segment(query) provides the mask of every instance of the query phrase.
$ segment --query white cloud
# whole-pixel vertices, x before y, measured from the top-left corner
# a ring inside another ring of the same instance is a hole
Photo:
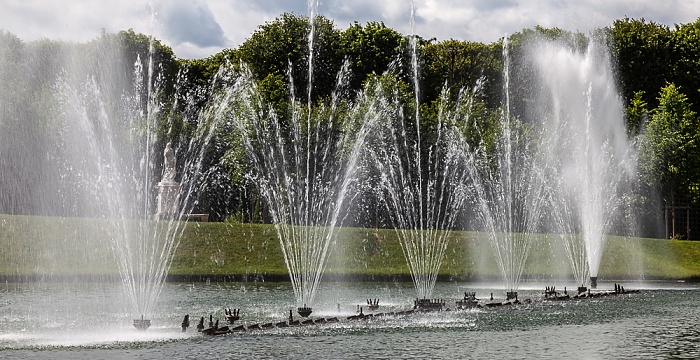
[[[217,46],[226,46],[228,42],[224,36],[221,28],[206,3],[199,1],[177,0],[179,1],[169,1],[163,5],[160,12],[163,23],[165,34],[177,44],[190,43],[196,46],[206,47]]]
[[[9,0],[4,2],[0,6],[0,27],[19,36],[21,39],[29,41],[44,38],[72,41],[87,41],[96,38],[103,28],[109,33],[132,28],[136,31],[145,33],[152,28],[150,18],[149,2],[132,0],[118,1],[103,1],[81,0],[61,2],[57,1],[23,0]]]
[[[132,28],[138,32],[152,34],[174,49],[176,56],[184,58],[199,58],[211,55],[226,47],[238,46],[253,33],[259,25],[274,19],[284,12],[307,14],[306,1],[300,0],[198,0],[192,1],[102,0],[73,0],[65,2],[32,0],[5,0],[0,7],[0,27],[28,41],[44,38],[72,41],[88,41],[97,37],[103,27],[108,33]],[[576,1],[550,0],[525,1],[507,0],[415,0],[416,14],[416,34],[428,39],[434,37],[440,40],[452,38],[473,41],[492,42],[505,35],[538,25],[588,33],[595,28],[611,25],[614,20],[625,17],[645,19],[669,25],[693,22],[700,13],[700,2],[679,0],[662,1],[652,0],[582,0]],[[318,13],[334,20],[338,27],[344,28],[353,22],[383,21],[387,25],[405,34],[411,33],[409,18],[411,2],[407,0],[319,0]],[[151,3],[156,7],[155,17],[151,16]]]

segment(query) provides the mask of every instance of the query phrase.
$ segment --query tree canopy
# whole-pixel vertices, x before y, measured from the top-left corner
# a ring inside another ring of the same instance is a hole
[[[238,48],[226,49],[205,59],[184,60],[177,58],[170,47],[158,40],[130,29],[114,34],[105,33],[91,42],[80,44],[43,40],[28,43],[7,32],[0,32],[0,110],[0,131],[4,134],[33,132],[37,137],[28,153],[47,153],[44,140],[56,136],[52,111],[55,107],[51,94],[57,74],[68,73],[67,68],[82,67],[106,87],[102,90],[113,103],[104,105],[108,111],[117,111],[123,96],[132,90],[135,62],[140,61],[145,68],[152,71],[161,91],[159,103],[163,108],[160,131],[173,138],[191,136],[192,125],[202,120],[198,115],[220,91],[225,79],[216,79],[225,66],[240,71],[247,65],[271,112],[292,122],[292,100],[313,104],[310,112],[321,111],[338,88],[339,73],[347,86],[342,96],[352,99],[366,89],[367,84],[379,79],[395,88],[400,98],[410,99],[413,86],[410,70],[411,38],[379,22],[353,23],[341,30],[328,18],[317,16],[311,24],[306,16],[286,13],[258,27]],[[644,19],[623,18],[591,35],[604,37],[616,65],[621,97],[626,105],[626,119],[629,137],[639,137],[640,167],[643,183],[667,196],[696,198],[700,165],[699,132],[700,88],[700,20],[671,27]],[[441,100],[458,101],[461,94],[480,89],[473,107],[484,117],[484,132],[471,135],[474,142],[491,137],[498,127],[496,116],[502,104],[504,38],[490,44],[454,39],[439,41],[418,38],[420,104],[406,104],[404,121],[410,121],[416,107],[425,129],[434,129],[439,120]],[[215,141],[218,147],[208,155],[207,164],[217,175],[227,195],[221,197],[211,190],[200,202],[201,211],[218,214],[212,219],[222,220],[231,215],[243,220],[260,219],[259,198],[234,170],[246,161],[231,127],[220,130]],[[531,76],[531,69],[516,60],[523,55],[523,44],[534,36],[556,39],[574,49],[584,49],[590,38],[582,34],[537,26],[511,35],[507,40],[507,49],[514,60],[510,70],[524,77]],[[512,92],[514,112],[532,100],[532,84],[522,80]],[[41,212],[18,200],[19,196],[4,195],[0,202],[0,212]],[[0,151],[3,159],[17,145],[9,134],[4,136]],[[0,160],[0,172],[31,178],[17,169],[9,169],[16,164]],[[26,161],[36,167],[48,167],[49,159],[34,156]],[[14,186],[30,191],[32,183],[10,184],[5,176],[0,186]],[[341,73],[345,63],[349,71]]]

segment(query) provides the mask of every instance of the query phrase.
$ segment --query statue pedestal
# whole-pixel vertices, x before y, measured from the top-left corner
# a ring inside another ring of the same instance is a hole
[[[157,205],[157,211],[155,215],[155,220],[168,219],[173,219],[176,215],[177,211],[176,202],[180,189],[179,183],[172,181],[161,181],[155,186],[158,188]]]

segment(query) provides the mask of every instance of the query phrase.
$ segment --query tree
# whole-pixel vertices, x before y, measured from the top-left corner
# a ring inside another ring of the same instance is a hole
[[[648,120],[648,110],[647,108],[648,104],[643,99],[644,95],[644,91],[636,91],[627,108],[627,126],[628,134],[634,136],[638,135]]]
[[[0,188],[7,190],[0,194],[0,212],[15,214],[61,214],[55,206],[60,196],[57,191],[45,192],[42,186],[48,179],[55,179],[61,170],[55,161],[55,150],[53,145],[60,130],[56,115],[57,102],[54,92],[54,87],[61,70],[66,66],[65,59],[69,45],[62,42],[43,39],[33,42],[25,43],[10,33],[0,31],[0,174]],[[39,198],[27,194],[41,194]]]
[[[696,114],[691,108],[686,96],[673,84],[667,84],[661,91],[658,98],[659,105],[653,112],[643,137],[640,152],[640,168],[643,180],[662,189],[663,195],[666,201],[674,205],[679,194],[688,194],[693,186],[697,186],[700,173],[700,134],[699,130],[700,123]]]
[[[271,74],[277,76],[287,76],[288,70],[291,65],[291,76],[294,83],[295,94],[305,99],[308,92],[307,88],[309,71],[308,63],[309,59],[309,36],[311,29],[311,25],[307,17],[286,13],[279,18],[260,26],[247,41],[238,48],[240,60],[247,64],[255,75],[258,81],[265,79]],[[334,27],[333,22],[319,15],[315,20],[314,26],[313,67],[313,82],[312,98],[316,99],[329,96],[335,88],[337,74],[341,67],[342,57],[340,49],[340,34]]]
[[[350,61],[351,78],[350,87],[355,90],[359,90],[368,77],[373,74],[380,75],[387,71],[391,63],[398,60],[405,51],[408,42],[405,37],[393,29],[386,27],[383,22],[369,22],[363,27],[356,21],[341,34],[341,48],[345,57]]]
[[[613,52],[616,59],[624,98],[628,101],[633,98],[635,92],[643,91],[643,100],[655,107],[658,103],[656,98],[650,98],[660,90],[667,81],[672,81],[673,57],[671,42],[671,32],[667,26],[651,22],[647,23],[644,18],[640,19],[632,19],[627,18],[615,21],[611,30],[613,35]]]
[[[424,69],[426,86],[425,85],[426,98],[437,99],[442,89],[446,85],[452,99],[456,99],[463,88],[474,88],[482,77],[487,79],[488,85],[485,90],[487,102],[492,106],[496,107],[500,101],[501,87],[501,45],[497,43],[487,45],[476,42],[469,42],[450,39],[442,42],[427,44],[424,51],[426,65]]]
[[[680,25],[676,25],[675,29],[671,34],[671,47],[673,62],[673,82],[680,87],[684,89],[700,89],[700,82],[698,76],[700,73],[700,18],[693,23]],[[700,111],[700,91],[690,91],[687,95],[692,108],[696,113]]]

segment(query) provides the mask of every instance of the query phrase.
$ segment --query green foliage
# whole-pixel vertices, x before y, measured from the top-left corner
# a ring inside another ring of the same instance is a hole
[[[673,69],[673,58],[671,42],[671,31],[667,26],[651,22],[647,23],[645,19],[632,19],[627,18],[613,22],[612,33],[614,40],[613,51],[616,57],[624,99],[633,99],[635,92],[643,91],[643,100],[655,107],[658,103],[652,96],[657,93],[671,77]]]
[[[469,42],[450,39],[443,42],[427,44],[424,50],[425,61],[426,65],[424,69],[425,85],[424,93],[428,99],[437,99],[442,88],[446,85],[452,99],[456,99],[462,90],[474,88],[481,79],[488,79],[490,83],[486,90],[486,101],[492,106],[497,106],[500,100],[501,88],[501,46],[497,43],[487,45],[475,42]]]
[[[696,112],[700,112],[700,85],[698,80],[700,72],[700,18],[692,23],[677,25],[671,35],[673,58],[673,71],[674,75],[673,82],[680,87],[689,90],[687,96],[692,108]]]
[[[24,96],[28,91],[27,84],[22,77],[25,72],[23,69],[26,63],[24,60],[25,44],[16,36],[4,31],[0,31],[0,99],[2,102],[2,107],[0,107],[0,130],[7,130],[10,123],[15,121],[24,104],[20,104]]]
[[[458,100],[458,104],[456,117],[461,120],[457,124],[468,146],[472,149],[483,148],[490,154],[495,154],[501,131],[501,109],[488,107],[486,101],[478,91],[470,92],[465,92]]]
[[[531,29],[524,29],[511,35],[509,38],[510,45],[514,54],[518,53],[523,46],[529,42],[540,40],[545,40],[561,44],[574,51],[583,51],[587,48],[589,40],[587,36],[580,32],[573,32],[557,28],[547,28],[537,25]]]
[[[66,56],[70,47],[66,43],[44,39],[37,41],[25,43],[14,35],[0,30],[0,175],[0,188],[4,189],[0,199],[0,213],[38,213],[46,210],[40,207],[37,200],[28,194],[36,194],[36,189],[45,177],[57,176],[57,166],[50,159],[54,152],[53,145],[61,129],[59,120],[55,112],[58,101],[55,96],[53,88],[57,79],[64,71]],[[42,195],[46,201],[54,201],[59,197],[56,193]],[[41,175],[37,174],[36,169],[42,169]]]
[[[291,66],[291,76],[294,82],[294,90],[296,94],[305,98],[308,93],[307,85],[309,81],[309,35],[311,28],[307,17],[286,13],[279,18],[260,26],[247,41],[238,48],[240,59],[249,66],[255,75],[257,80],[261,81],[271,74],[275,76],[286,76]],[[317,98],[329,96],[335,87],[336,75],[340,69],[342,60],[340,49],[340,34],[334,27],[333,22],[319,15],[315,20],[314,29],[314,50],[313,67],[318,70],[313,73],[313,82],[312,97]]]
[[[648,114],[647,103],[643,100],[644,92],[642,91],[638,91],[634,93],[634,97],[631,99],[626,111],[627,119],[627,126],[628,134],[635,136],[642,130],[642,126],[646,124],[648,119]]]
[[[113,120],[122,118],[124,96],[133,91],[134,64],[139,58],[146,74],[152,69],[159,90],[158,129],[162,147],[167,139],[185,144],[193,137],[200,122],[209,120],[201,114],[228,84],[226,74],[242,71],[241,63],[249,64],[259,91],[258,107],[262,121],[275,115],[288,127],[307,120],[309,110],[315,120],[328,116],[330,98],[337,87],[337,77],[344,59],[349,63],[348,90],[340,93],[339,109],[334,118],[340,131],[356,131],[361,121],[362,108],[376,105],[366,98],[353,103],[356,94],[383,93],[375,95],[401,105],[400,116],[382,121],[401,121],[409,131],[414,127],[417,107],[426,144],[444,116],[442,108],[456,108],[454,117],[466,120],[459,124],[471,147],[480,144],[493,151],[500,130],[503,72],[503,39],[489,44],[452,39],[439,42],[417,38],[420,83],[419,104],[415,101],[410,64],[410,38],[379,22],[353,23],[345,30],[338,30],[331,20],[318,15],[314,25],[313,78],[309,79],[309,19],[301,15],[283,14],[274,20],[262,25],[238,48],[224,50],[206,59],[178,60],[170,48],[157,40],[129,29],[115,34],[102,33],[100,37],[83,45],[46,40],[25,43],[12,34],[0,31],[0,115],[0,129],[5,134],[33,134],[36,140],[28,144],[16,144],[17,135],[0,143],[0,158],[6,158],[10,153],[46,154],[60,131],[60,120],[55,114],[58,106],[53,89],[57,76],[73,76],[71,83],[80,83],[88,75],[103,85],[104,109]],[[651,21],[625,18],[595,32],[592,37],[610,45],[617,65],[619,83],[627,109],[627,127],[629,136],[641,136],[640,168],[646,185],[679,195],[697,192],[700,164],[697,114],[700,108],[700,20],[671,28]],[[231,127],[221,126],[214,140],[214,149],[206,155],[206,168],[217,174],[219,182],[200,203],[203,207],[218,208],[219,220],[229,216],[241,219],[261,212],[254,189],[243,177],[249,165],[238,134]],[[581,33],[537,26],[509,36],[510,75],[520,77],[510,93],[512,114],[516,114],[535,98],[532,90],[536,78],[527,64],[524,44],[535,39],[554,40],[576,51],[584,51],[590,40]],[[46,158],[26,156],[26,169],[51,167]],[[21,177],[27,179],[20,189],[30,194],[31,183],[39,180],[25,172]],[[4,177],[0,182],[3,188],[17,187]],[[311,101],[307,102],[309,80],[313,83]],[[23,204],[14,207],[30,209],[31,204]],[[148,68],[152,49],[153,69]],[[344,144],[338,151],[345,151],[351,144]],[[230,111],[240,111],[235,103]],[[140,86],[147,87],[145,76]],[[12,212],[0,204],[2,211]]]
[[[385,26],[384,22],[369,22],[363,27],[356,21],[343,32],[340,39],[342,52],[346,59],[350,61],[350,70],[351,81],[349,86],[353,89],[358,90],[371,74],[381,75],[389,69],[390,64],[404,54],[407,46],[407,40],[403,35],[392,29]]]
[[[206,80],[206,82],[211,81],[219,70],[221,66],[230,63],[236,64],[239,60],[238,51],[234,49],[225,49],[205,59],[178,59],[180,69],[188,69],[188,74],[199,81]]]
[[[179,87],[175,95],[180,97],[178,99],[183,105],[193,102],[194,108],[201,108],[205,106],[207,101],[211,99],[212,92],[215,91],[212,87],[221,68],[231,65],[236,65],[240,62],[237,50],[225,49],[214,55],[204,59],[178,60],[179,71],[178,78]],[[181,106],[178,110],[182,111],[185,109]]]
[[[94,68],[90,71],[96,76],[104,76],[104,72],[100,73],[99,69],[109,69],[125,79],[134,79],[134,64],[138,61],[142,64],[146,75],[152,70],[154,80],[162,82],[163,100],[173,95],[173,83],[177,77],[179,65],[171,48],[163,44],[158,40],[140,33],[135,33],[133,29],[123,30],[116,34],[110,34],[103,32],[99,38],[87,44],[85,51],[89,61]],[[144,89],[148,88],[149,76],[144,76],[142,85]],[[133,82],[126,82],[125,86],[131,86]],[[154,68],[150,70],[151,60]],[[118,92],[114,98],[119,97]],[[109,83],[107,80],[101,83]]]
[[[685,193],[692,184],[697,184],[700,168],[700,135],[698,131],[700,124],[697,115],[691,108],[686,96],[673,84],[669,84],[661,90],[658,99],[659,105],[653,112],[643,137],[640,152],[640,166],[643,178],[649,183],[661,186],[667,193],[672,194],[680,192]]]
[[[410,85],[405,82],[400,80],[397,75],[390,73],[386,73],[380,76],[370,76],[365,87],[365,93],[369,94],[370,101],[377,99],[383,99],[382,109],[375,109],[375,111],[382,111],[381,120],[398,131],[406,130],[406,142],[411,143],[416,140],[416,108],[421,104],[416,104],[414,96],[410,89]],[[367,146],[385,146],[381,143]],[[425,126],[425,122],[420,126]]]
[[[260,83],[259,87],[261,94],[267,103],[271,104],[275,113],[279,116],[286,117],[289,113],[289,100],[291,95],[284,78],[282,75],[269,73]]]

